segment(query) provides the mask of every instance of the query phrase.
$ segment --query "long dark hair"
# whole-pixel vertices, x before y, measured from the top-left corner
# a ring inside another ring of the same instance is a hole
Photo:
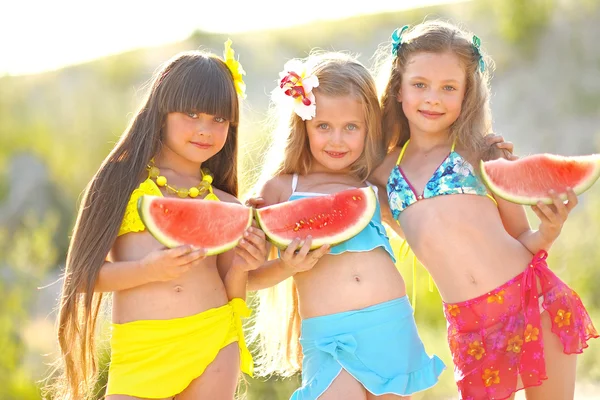
[[[228,135],[222,150],[202,165],[210,169],[214,176],[213,186],[235,196],[238,190],[237,175],[237,133],[239,118],[239,105],[232,74],[222,60],[211,54],[197,51],[180,53],[166,63],[154,74],[149,91],[136,114],[114,148],[105,159],[85,190],[68,251],[58,319],[58,338],[61,354],[62,374],[54,386],[55,398],[81,399],[88,398],[97,376],[97,366],[94,335],[98,314],[102,303],[103,293],[93,293],[97,277],[117,236],[126,206],[132,192],[146,176],[145,167],[160,150],[162,131],[168,112],[198,112],[221,116],[230,122]]]

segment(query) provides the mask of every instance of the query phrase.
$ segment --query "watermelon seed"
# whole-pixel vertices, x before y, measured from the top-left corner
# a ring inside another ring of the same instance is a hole
[[[357,200],[356,196],[353,196],[353,200]]]

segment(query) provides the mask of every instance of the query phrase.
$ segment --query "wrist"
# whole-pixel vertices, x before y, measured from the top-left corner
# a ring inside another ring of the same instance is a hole
[[[151,265],[143,259],[134,261],[134,269],[139,276],[140,276],[142,280],[141,284],[145,284],[154,282],[159,280],[155,275],[154,267],[153,269]]]
[[[539,229],[538,232],[542,239],[549,244],[551,244],[557,239],[560,234],[560,230],[556,231],[552,230],[551,231],[543,230]]]
[[[230,274],[238,276],[248,275],[248,271],[243,264],[233,264],[227,273],[228,275]]]
[[[295,275],[296,272],[293,266],[287,263],[282,259],[279,259],[282,270],[289,276],[291,276]]]

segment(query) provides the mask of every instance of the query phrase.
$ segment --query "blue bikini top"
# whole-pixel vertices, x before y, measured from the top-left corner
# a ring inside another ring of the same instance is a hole
[[[328,254],[336,255],[345,252],[360,252],[371,251],[378,247],[383,247],[388,253],[394,262],[396,261],[391,245],[384,226],[382,225],[379,201],[377,201],[376,210],[370,222],[365,228],[352,238],[336,245],[331,248]],[[298,175],[294,174],[292,178],[292,193],[288,201],[298,200],[302,198],[326,195],[321,193],[307,192],[296,192],[298,180]],[[370,184],[368,184],[374,191],[377,196],[377,187]]]
[[[402,170],[400,163],[410,140],[408,140],[402,148],[396,165],[390,174],[387,183],[387,191],[390,209],[394,218],[398,219],[399,215],[408,207],[418,201],[442,195],[463,194],[471,194],[489,197],[492,201],[497,202],[488,192],[486,187],[474,172],[472,165],[456,152],[454,143],[449,154],[435,171],[420,195],[419,195]]]

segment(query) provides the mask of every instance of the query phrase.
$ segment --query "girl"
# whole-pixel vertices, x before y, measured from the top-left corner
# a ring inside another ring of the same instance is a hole
[[[142,195],[193,197],[216,201],[236,202],[237,188],[236,165],[239,107],[236,89],[243,96],[242,68],[235,59],[228,40],[224,60],[205,52],[187,52],[176,55],[155,74],[149,93],[119,142],[104,161],[87,188],[79,212],[68,254],[59,317],[58,336],[64,369],[62,384],[56,398],[87,399],[96,377],[96,361],[94,353],[94,332],[103,294],[112,291],[111,361],[106,396],[111,400],[139,398],[216,399],[233,399],[240,366],[243,372],[252,373],[252,360],[244,343],[240,318],[250,313],[244,302],[247,271],[263,263],[266,258],[265,234],[251,227],[237,249],[214,257],[205,257],[205,251],[185,246],[166,250],[146,230],[137,212],[137,200]]]
[[[369,225],[354,238],[332,248],[326,246],[309,253],[310,237],[302,245],[298,238],[282,253],[281,257],[252,272],[249,282],[249,290],[266,288],[284,282],[261,293],[255,329],[260,339],[261,373],[291,375],[302,365],[302,386],[293,394],[292,399],[396,399],[432,387],[445,367],[437,356],[428,357],[416,329],[412,309],[407,299],[404,282],[394,264],[395,259],[377,209]],[[287,109],[287,129],[275,136],[272,154],[279,162],[259,193],[267,205],[369,185],[364,180],[384,156],[380,109],[373,80],[368,71],[356,60],[341,54],[311,55],[304,63],[294,59],[286,65],[274,95],[275,104],[280,106],[289,101],[294,111]]]
[[[413,249],[414,253],[431,274],[442,296],[448,327],[448,339],[455,366],[455,377],[462,399],[511,399],[515,391],[526,387],[527,399],[573,399],[576,355],[587,346],[588,339],[599,336],[577,294],[551,272],[546,263],[547,251],[558,236],[568,213],[578,202],[571,190],[566,205],[554,194],[552,207],[540,203],[532,209],[542,221],[537,232],[530,229],[524,208],[490,195],[472,166],[489,156],[483,136],[490,131],[489,94],[489,59],[481,52],[479,39],[449,24],[430,20],[409,30],[394,31],[392,47],[392,65],[387,86],[382,95],[382,104],[386,144],[393,149],[373,175],[373,181],[386,188],[392,216],[401,225],[391,224]]]

